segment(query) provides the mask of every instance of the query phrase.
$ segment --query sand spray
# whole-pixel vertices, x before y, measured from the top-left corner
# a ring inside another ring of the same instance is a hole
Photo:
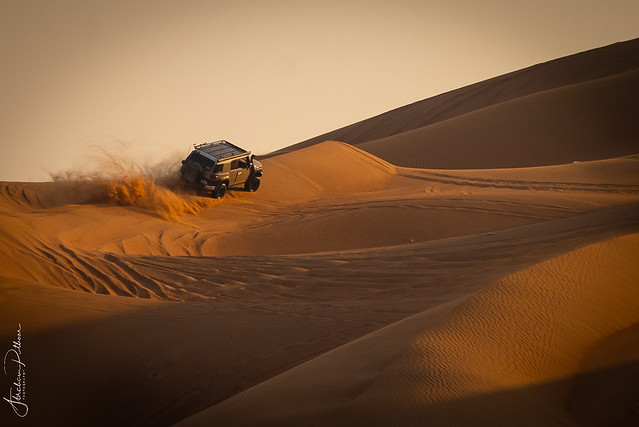
[[[110,203],[126,206],[137,206],[155,214],[166,221],[178,221],[182,215],[195,214],[216,204],[216,200],[196,196],[181,185],[177,172],[179,168],[179,160],[175,157],[171,159],[150,164],[142,164],[135,160],[123,149],[123,143],[117,153],[96,146],[93,154],[84,162],[82,167],[49,174],[54,182],[76,183],[75,190],[78,203]]]

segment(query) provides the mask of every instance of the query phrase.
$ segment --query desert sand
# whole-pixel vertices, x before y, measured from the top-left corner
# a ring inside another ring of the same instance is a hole
[[[43,183],[0,183],[0,351],[7,351],[19,340],[26,417],[20,419],[6,400],[0,401],[1,425],[636,425],[639,421],[639,131],[636,121],[639,111],[639,43],[632,41],[554,61],[433,98],[425,105],[451,114],[434,121],[415,105],[339,130],[340,138],[318,138],[265,157],[262,187],[255,193],[231,190],[223,200],[200,198],[175,190],[173,177],[146,177],[136,168],[113,169],[115,173]],[[6,374],[0,391],[7,399],[13,378]]]

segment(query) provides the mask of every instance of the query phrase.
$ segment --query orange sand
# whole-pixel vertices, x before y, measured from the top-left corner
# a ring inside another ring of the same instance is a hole
[[[312,142],[264,159],[265,176],[257,194],[232,190],[222,202],[183,194],[171,183],[134,174],[45,183],[1,183],[0,193],[0,350],[9,350],[20,323],[29,415],[20,421],[5,401],[0,401],[0,424],[55,425],[354,425],[461,425],[636,424],[639,350],[639,136],[630,119],[637,116],[637,71],[604,66],[617,46],[587,54],[599,72],[536,90],[504,78],[488,81],[480,92],[466,91],[464,112],[405,132],[381,116],[366,124],[369,129],[386,129],[387,135],[352,145],[337,141]],[[498,92],[507,80],[508,99],[486,104],[481,94]],[[535,75],[542,78],[559,66],[554,62],[535,67]],[[3,376],[0,390],[9,390],[9,377]],[[581,62],[569,56],[566,68]]]

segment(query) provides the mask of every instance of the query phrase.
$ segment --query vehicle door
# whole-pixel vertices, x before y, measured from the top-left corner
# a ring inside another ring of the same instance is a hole
[[[230,179],[232,185],[237,185],[245,183],[248,179],[250,174],[249,161],[248,157],[246,157],[231,161],[231,170]]]

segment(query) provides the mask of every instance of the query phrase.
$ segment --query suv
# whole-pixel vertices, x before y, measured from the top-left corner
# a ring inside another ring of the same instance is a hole
[[[183,162],[178,173],[181,179],[187,183],[196,187],[198,194],[208,194],[216,198],[222,198],[230,187],[243,186],[245,190],[253,192],[260,187],[260,178],[263,173],[262,165],[250,152],[240,148],[223,139],[219,141],[195,145],[194,149]]]

